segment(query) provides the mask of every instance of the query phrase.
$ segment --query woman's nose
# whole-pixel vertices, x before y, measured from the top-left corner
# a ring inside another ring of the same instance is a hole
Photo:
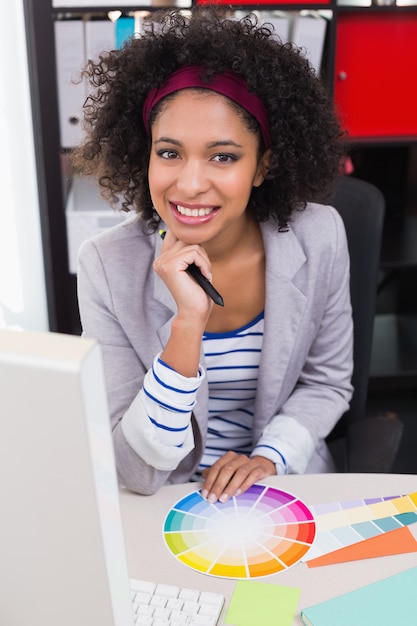
[[[177,183],[177,187],[182,193],[188,197],[193,197],[207,190],[210,184],[207,175],[205,164],[196,159],[188,159],[182,166],[178,175]]]

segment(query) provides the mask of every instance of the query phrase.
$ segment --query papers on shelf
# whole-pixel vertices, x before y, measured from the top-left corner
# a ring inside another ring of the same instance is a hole
[[[320,71],[327,26],[327,19],[320,11],[294,12],[260,12],[260,16],[263,23],[271,24],[277,37],[284,43],[293,42],[300,48],[315,70],[318,75]]]
[[[77,274],[78,252],[83,241],[127,219],[133,218],[131,214],[112,208],[101,195],[97,184],[93,178],[75,175],[73,179],[66,206],[66,216],[69,262],[69,270],[71,274]]]
[[[300,48],[305,51],[305,54],[310,63],[315,70],[316,74],[319,74],[321,66],[327,24],[327,20],[322,17],[318,14],[310,14],[308,15],[297,15],[294,21],[291,37],[291,40]]]

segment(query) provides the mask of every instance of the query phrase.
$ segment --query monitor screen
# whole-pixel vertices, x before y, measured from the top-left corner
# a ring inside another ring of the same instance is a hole
[[[124,626],[132,624],[131,606],[126,559],[119,504],[119,497],[100,346],[94,341],[70,335],[0,330],[0,411],[2,432],[0,439],[0,492],[1,514],[0,553],[0,624],[15,626],[30,624],[70,626]]]

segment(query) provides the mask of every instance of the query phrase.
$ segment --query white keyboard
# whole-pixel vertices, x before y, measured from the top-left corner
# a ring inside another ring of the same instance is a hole
[[[130,579],[130,585],[134,614],[135,626],[217,626],[224,601],[224,596],[220,594],[200,591],[194,589],[184,588],[163,584],[156,584],[152,582]]]

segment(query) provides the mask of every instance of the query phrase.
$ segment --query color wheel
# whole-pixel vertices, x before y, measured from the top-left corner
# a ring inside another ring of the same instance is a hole
[[[225,503],[210,503],[202,497],[199,491],[192,492],[173,506],[166,517],[163,528],[164,540],[169,550],[179,561],[193,569],[212,576],[239,579],[249,579],[267,576],[286,570],[301,560],[309,550],[315,538],[316,526],[312,513],[304,503],[292,494],[267,486],[255,484],[244,493]]]

